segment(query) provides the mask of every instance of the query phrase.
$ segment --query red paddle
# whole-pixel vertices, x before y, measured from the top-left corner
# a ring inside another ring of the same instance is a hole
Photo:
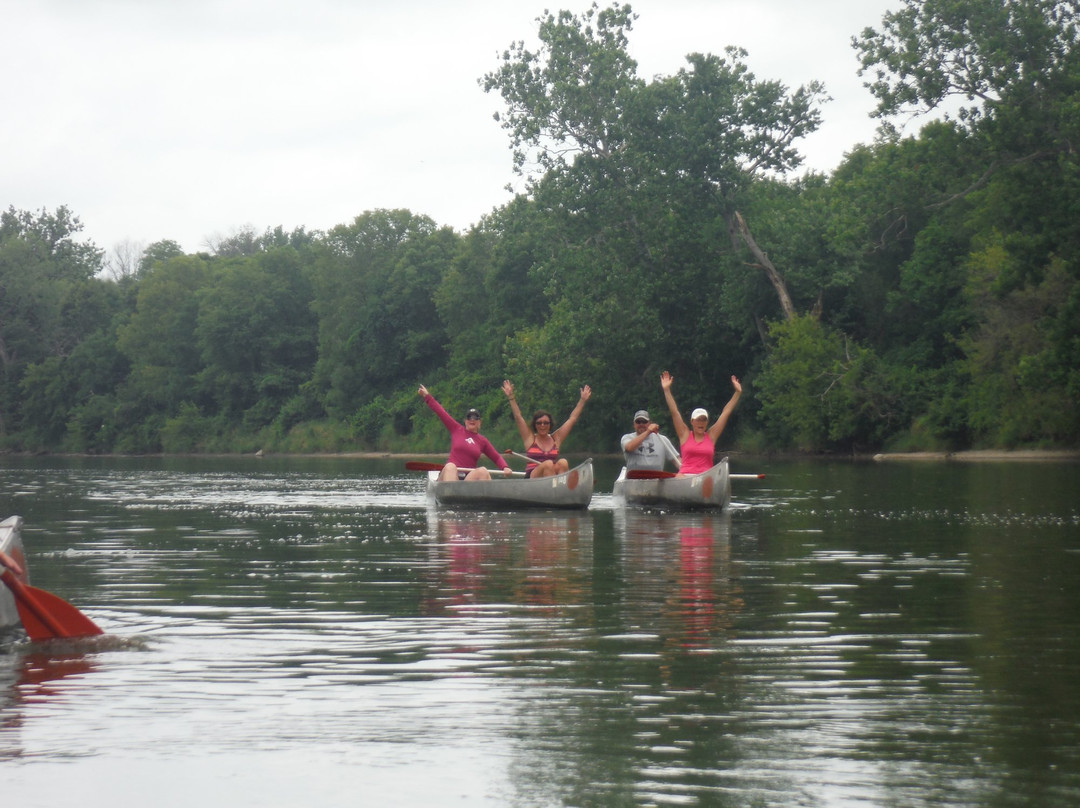
[[[676,473],[658,470],[635,469],[627,470],[626,479],[651,480],[673,478],[677,476]]]
[[[406,470],[417,471],[442,471],[444,464],[424,462],[420,461],[406,461],[405,466]],[[492,469],[491,472],[493,478],[497,478],[504,475],[502,471]],[[475,469],[458,467],[458,471],[469,473]],[[519,477],[524,475],[524,472],[512,471],[511,476]]]
[[[626,479],[652,480],[659,479],[667,479],[676,477],[677,473],[655,470],[627,470]],[[753,474],[741,474],[731,473],[728,478],[736,480],[765,479],[765,473]]]
[[[441,471],[444,465],[444,464],[415,461],[406,461],[405,466],[406,470],[417,471]]]
[[[74,606],[51,593],[23,583],[16,576],[22,569],[8,556],[0,551],[0,563],[5,568],[0,578],[13,594],[23,626],[30,639],[35,641],[58,638],[77,638],[104,634],[102,630]]]

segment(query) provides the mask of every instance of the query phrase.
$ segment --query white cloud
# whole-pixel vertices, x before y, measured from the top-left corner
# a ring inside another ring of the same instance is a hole
[[[121,241],[177,240],[186,251],[203,248],[208,238],[245,225],[324,228],[345,222],[367,209],[405,207],[462,230],[508,199],[506,183],[515,183],[506,135],[492,118],[501,99],[478,88],[477,79],[498,66],[498,54],[515,40],[535,41],[536,19],[547,8],[586,9],[585,2],[524,4],[482,0],[453,4],[415,0],[394,3],[339,0],[206,0],[166,2],[162,0],[47,0],[35,4],[8,2],[0,37],[0,65],[7,76],[0,93],[7,120],[0,132],[0,205],[33,210],[67,204],[82,220],[88,237],[107,249]],[[630,47],[644,77],[674,73],[692,51],[719,53],[729,44],[749,50],[748,63],[759,79],[779,79],[793,87],[817,78],[836,99],[823,108],[825,123],[802,147],[809,167],[828,172],[854,144],[873,139],[872,100],[862,84],[849,38],[899,4],[894,0],[825,0],[812,4],[783,0],[638,0]]]

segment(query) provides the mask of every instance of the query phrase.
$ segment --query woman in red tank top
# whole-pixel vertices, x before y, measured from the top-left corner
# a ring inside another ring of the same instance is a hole
[[[667,370],[661,374],[661,383],[664,394],[681,447],[682,465],[678,476],[701,473],[708,470],[714,463],[715,443],[723,431],[741,396],[742,390],[740,381],[733,375],[731,379],[735,392],[713,425],[708,427],[708,412],[702,408],[695,409],[691,416],[691,426],[687,427],[682,418],[671,391],[673,378]]]
[[[513,384],[508,380],[504,380],[502,388],[510,403],[518,430],[522,438],[526,453],[537,461],[526,468],[526,475],[531,478],[545,477],[563,473],[569,470],[568,460],[559,457],[559,448],[570,432],[580,416],[586,402],[591,395],[591,389],[587,384],[581,389],[579,400],[566,421],[557,429],[553,430],[553,419],[550,413],[540,409],[534,414],[531,423],[526,421],[517,403]]]

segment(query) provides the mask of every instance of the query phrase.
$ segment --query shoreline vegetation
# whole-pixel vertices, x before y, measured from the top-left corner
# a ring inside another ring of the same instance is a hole
[[[537,17],[538,51],[515,39],[479,81],[493,99],[520,184],[512,198],[463,231],[407,208],[370,208],[324,229],[245,226],[191,254],[170,238],[107,253],[85,238],[73,209],[0,210],[0,451],[142,456],[340,453],[359,448],[398,452],[445,447],[445,428],[416,398],[421,382],[455,415],[476,407],[489,440],[521,445],[499,384],[511,377],[528,407],[570,413],[586,384],[594,396],[569,445],[615,452],[635,410],[654,408],[670,434],[658,379],[670,371],[681,401],[716,408],[729,398],[732,375],[745,389],[724,442],[761,457],[906,461],[1051,460],[1061,456],[1026,449],[1080,449],[1080,229],[1076,225],[1079,127],[1080,4],[970,0],[959,15],[939,13],[958,4],[908,0],[852,39],[884,128],[870,144],[856,144],[830,173],[802,171],[801,142],[822,124],[826,89],[810,77],[797,88],[756,76],[747,53],[734,46],[721,54],[690,53],[684,67],[668,75],[641,76],[629,45],[637,14],[625,3]],[[951,117],[906,126],[947,96],[966,97]],[[687,289],[702,292],[687,312]]]
[[[721,454],[743,458],[794,460],[835,460],[890,462],[1080,462],[1080,449],[1019,449],[1015,450],[985,449],[984,450],[891,452],[843,455],[837,454],[777,452],[760,452],[728,450]],[[253,453],[151,453],[145,454],[45,452],[0,452],[0,457],[68,457],[99,458],[174,457],[291,458],[394,459],[406,460],[423,459],[436,459],[447,456],[445,452],[421,452],[358,451],[336,452],[265,452],[261,450]],[[571,458],[618,459],[622,454],[617,452],[600,453],[575,452],[564,455]]]

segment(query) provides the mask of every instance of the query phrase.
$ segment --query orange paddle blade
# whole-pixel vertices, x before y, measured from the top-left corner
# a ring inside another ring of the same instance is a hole
[[[71,604],[49,592],[24,584],[9,570],[5,569],[0,579],[13,594],[24,629],[32,641],[59,638],[74,638],[100,635],[104,633],[97,625]]]

